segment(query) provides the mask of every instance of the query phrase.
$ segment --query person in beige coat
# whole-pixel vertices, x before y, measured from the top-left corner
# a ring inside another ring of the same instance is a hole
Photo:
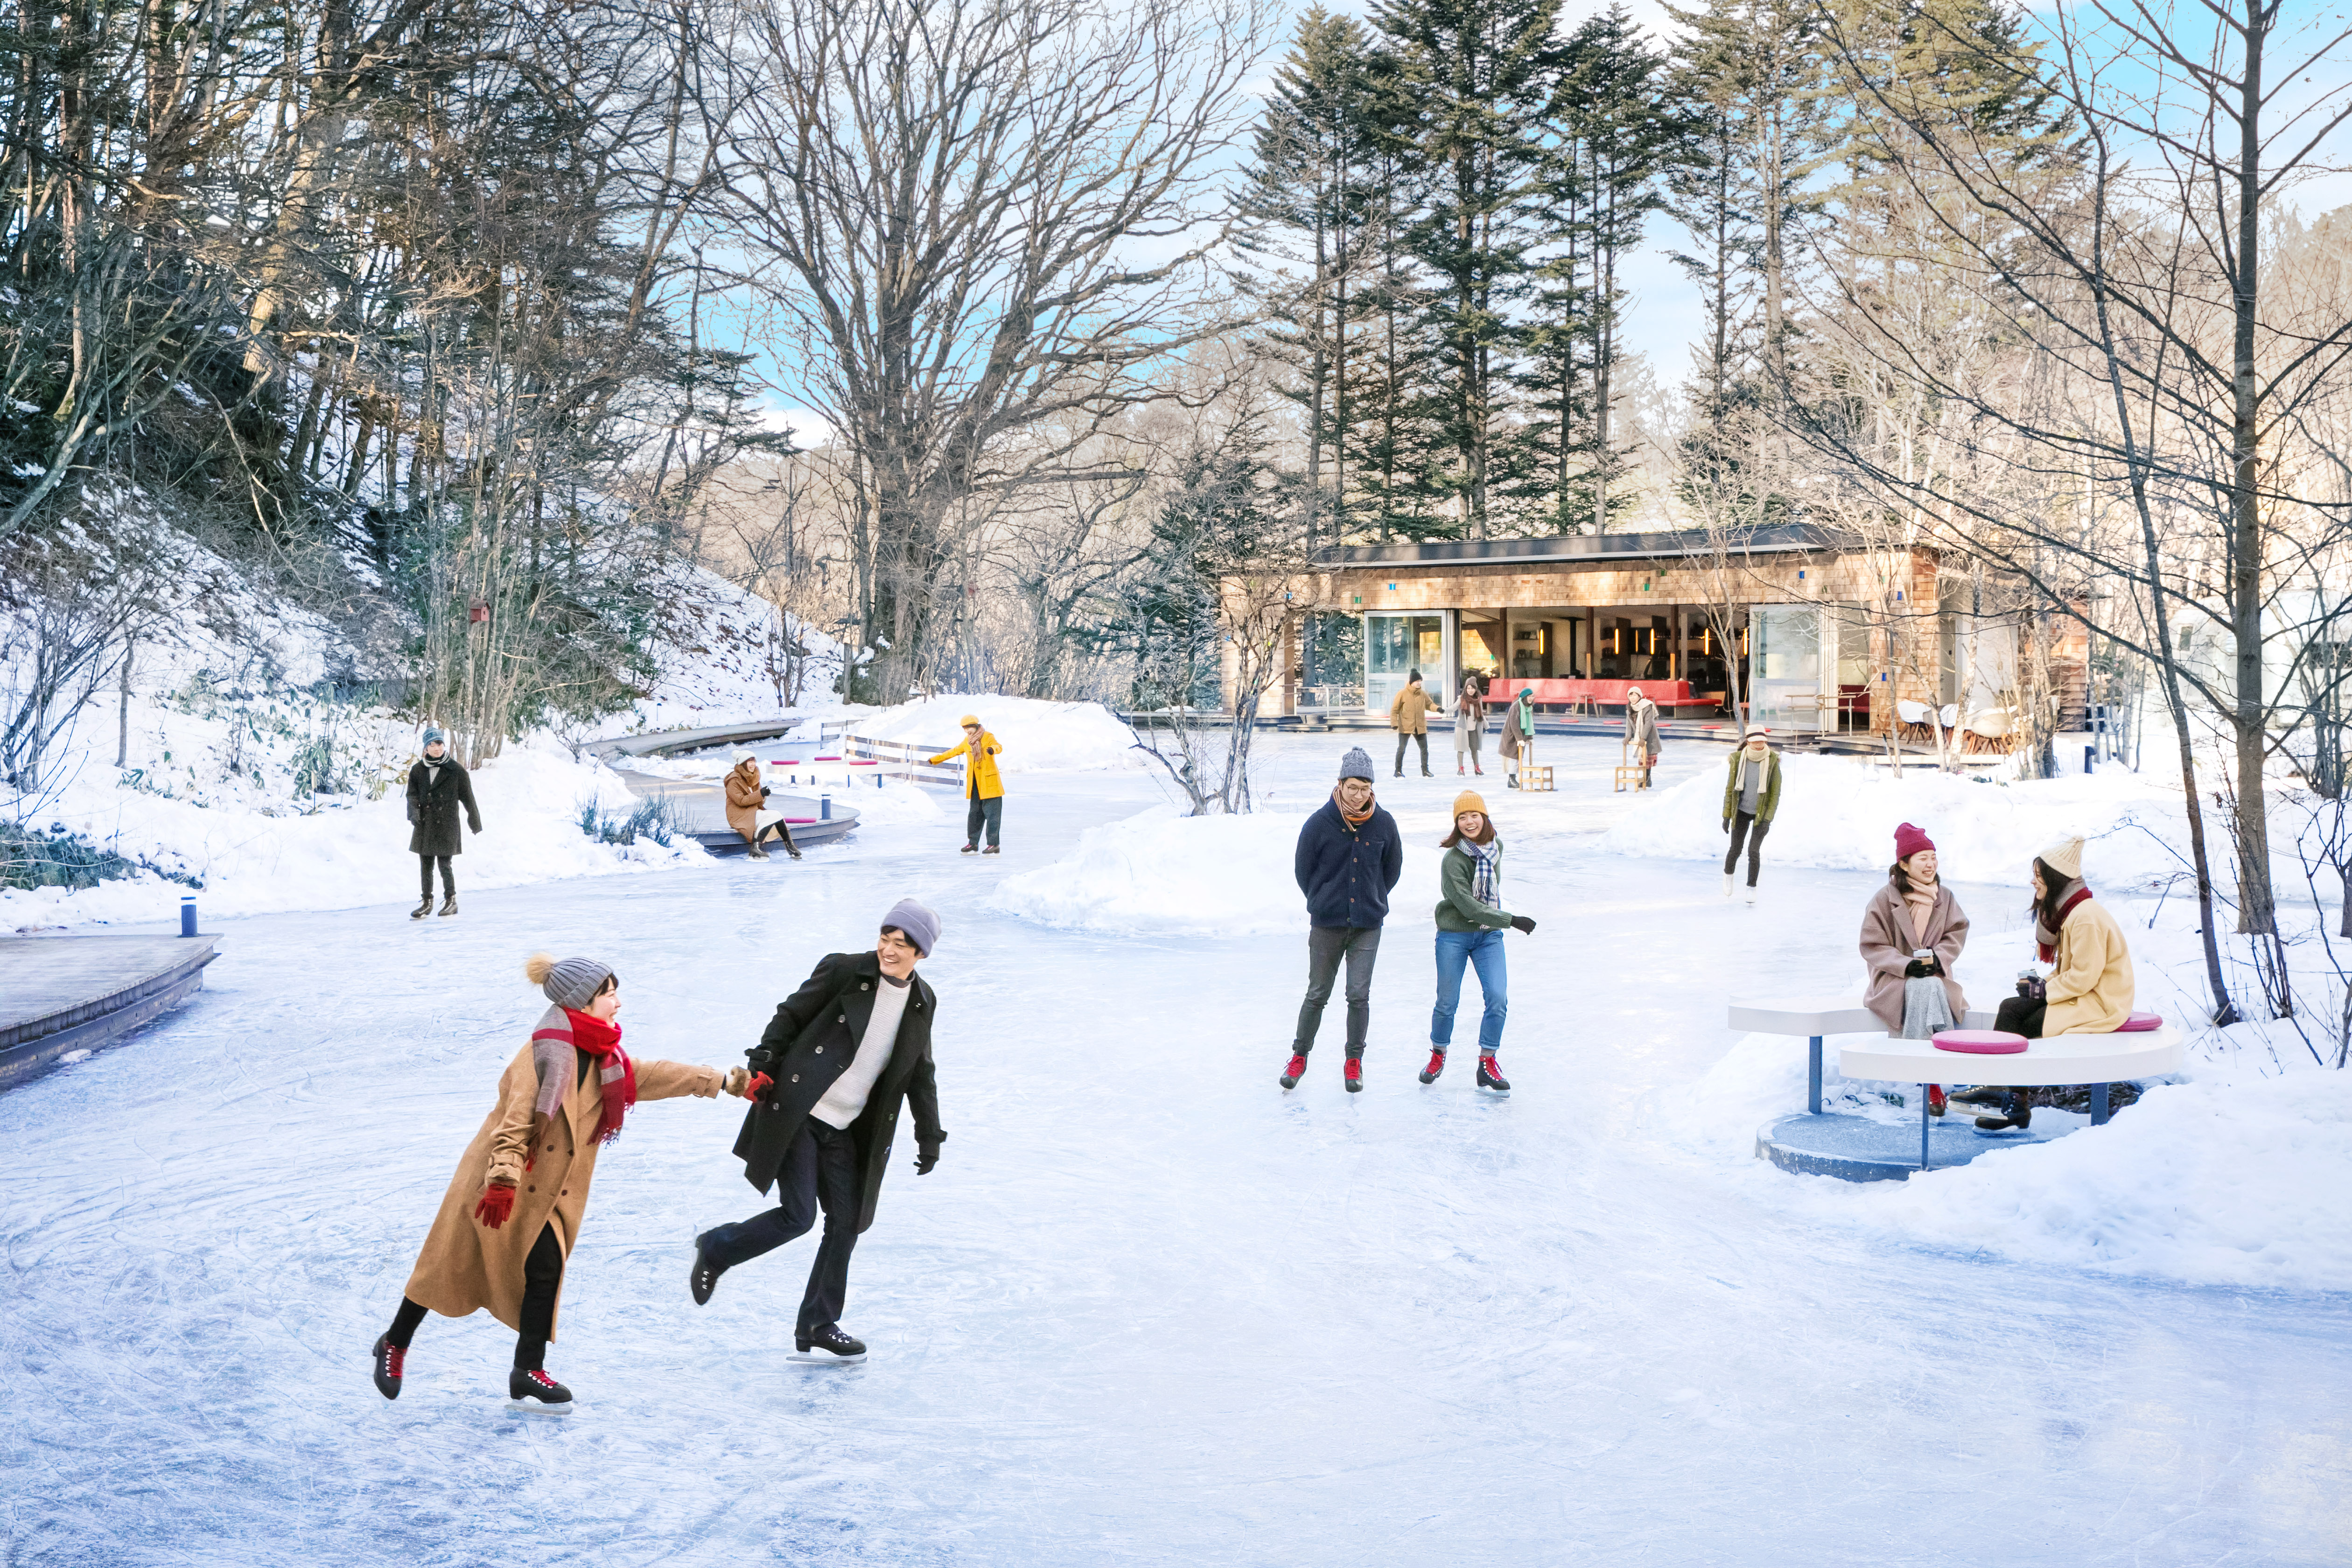
[[[2032,863],[2032,914],[2039,960],[2054,965],[2046,976],[2021,979],[2018,995],[2001,1002],[1995,1027],[2031,1038],[2112,1032],[2130,1018],[2136,994],[2136,978],[2123,929],[2092,894],[2082,876],[2083,837],[2070,836],[2045,848]],[[1982,1089],[1953,1098],[1972,1102],[2005,1104],[2006,1116],[1979,1119],[1978,1127],[1990,1131],[2030,1125],[2029,1089]]]
[[[1965,946],[1969,923],[1951,889],[1940,883],[1937,850],[1926,832],[1906,822],[1895,832],[1896,857],[1886,882],[1865,908],[1860,932],[1860,952],[1867,973],[1866,1007],[1887,1026],[1890,1037],[1927,1040],[1942,1029],[1960,1026],[1967,1017],[1968,1001],[1953,971]],[[1943,1116],[1947,1099],[1941,1085],[1927,1086],[1928,1111]]]
[[[565,1260],[579,1234],[600,1147],[618,1137],[629,1109],[640,1100],[743,1093],[749,1073],[660,1060],[635,1061],[620,1047],[617,980],[609,966],[583,957],[561,961],[538,952],[524,966],[551,1004],[500,1079],[498,1100],[462,1157],[413,1270],[393,1323],[373,1345],[374,1382],[386,1398],[398,1398],[412,1336],[428,1310],[458,1318],[485,1308],[519,1335],[509,1386],[509,1398],[553,1408],[568,1408],[572,1393],[543,1371],[545,1346],[554,1336]]]
[[[751,859],[769,858],[762,843],[770,837],[779,837],[792,858],[798,859],[802,857],[792,838],[788,826],[778,816],[762,827],[759,819],[771,792],[762,781],[756,755],[747,750],[737,754],[734,766],[723,782],[726,800],[726,817],[730,826],[745,839]]]
[[[1393,776],[1402,777],[1408,740],[1418,742],[1422,776],[1433,776],[1430,767],[1427,742],[1427,717],[1439,705],[1423,686],[1419,669],[1409,671],[1408,682],[1391,702],[1391,723],[1398,737]]]

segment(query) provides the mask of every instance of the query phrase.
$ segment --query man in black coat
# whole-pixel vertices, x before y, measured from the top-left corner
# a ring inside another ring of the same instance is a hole
[[[930,1036],[937,997],[913,967],[934,948],[940,926],[933,911],[908,898],[887,914],[874,952],[826,955],[805,984],[782,1005],[749,1059],[753,1075],[745,1092],[754,1102],[734,1147],[751,1184],[763,1194],[776,1185],[777,1207],[743,1222],[719,1226],[698,1236],[689,1287],[697,1305],[707,1303],[721,1273],[807,1233],[822,1208],[824,1228],[795,1323],[795,1347],[846,1358],[863,1357],[866,1347],[840,1329],[849,1258],[858,1235],[871,1225],[903,1100],[912,1106],[920,1175],[934,1168],[945,1133],[940,1126]]]
[[[1389,893],[1402,875],[1402,840],[1395,821],[1373,798],[1371,758],[1360,747],[1347,752],[1332,798],[1308,818],[1300,834],[1295,855],[1295,876],[1306,898],[1310,919],[1308,986],[1298,1016],[1293,1052],[1279,1082],[1286,1090],[1301,1079],[1342,958],[1346,963],[1347,1029],[1344,1080],[1349,1093],[1361,1089],[1361,1063],[1369,1026],[1369,994]]]
[[[410,850],[420,858],[421,900],[411,919],[420,919],[432,911],[434,868],[437,860],[446,901],[438,913],[446,917],[457,913],[452,859],[462,848],[458,818],[461,805],[474,835],[484,831],[467,769],[446,752],[446,736],[440,728],[428,726],[424,732],[423,759],[412,767],[407,782],[407,816],[413,826]]]

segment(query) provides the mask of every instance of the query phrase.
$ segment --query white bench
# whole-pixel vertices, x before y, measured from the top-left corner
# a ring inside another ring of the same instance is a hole
[[[1728,1010],[1728,1026],[1735,1030],[1808,1037],[1809,1041],[1808,1112],[1819,1115],[1823,1072],[1822,1038],[1829,1035],[1885,1032],[1885,1023],[1855,999],[1801,998],[1731,1004]],[[1993,1014],[1981,1009],[1970,1009],[1959,1026],[1970,1028],[1991,1028]],[[1954,1053],[1937,1053],[1949,1058]]]

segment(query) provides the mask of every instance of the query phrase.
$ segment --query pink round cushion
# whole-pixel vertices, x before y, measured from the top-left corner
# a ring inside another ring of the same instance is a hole
[[[2134,1011],[2125,1022],[2117,1026],[2115,1032],[2140,1032],[2152,1031],[2161,1027],[2164,1021],[2160,1015],[2145,1011]]]
[[[2029,1043],[2026,1037],[2013,1033],[1996,1030],[1948,1030],[1935,1035],[1931,1042],[1937,1049],[1964,1054],[1990,1055],[2020,1054],[2027,1050]]]

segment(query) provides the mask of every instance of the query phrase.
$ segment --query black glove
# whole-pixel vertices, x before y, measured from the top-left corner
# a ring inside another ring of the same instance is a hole
[[[761,790],[761,798],[763,805],[767,802],[772,792],[771,787],[763,784]]]
[[[931,1140],[919,1140],[919,1155],[916,1164],[918,1174],[928,1173],[937,1163],[940,1154],[940,1146],[947,1135],[943,1130]]]
[[[1522,915],[1511,917],[1509,923],[1512,928],[1523,933],[1531,933],[1536,927],[1536,922],[1530,918]]]
[[[1727,817],[1722,822],[1722,830],[1727,837],[1731,831],[1732,824],[1730,819]]]
[[[1914,959],[1907,964],[1904,973],[1906,979],[1927,977],[1935,973],[1934,969],[1927,962]]]

